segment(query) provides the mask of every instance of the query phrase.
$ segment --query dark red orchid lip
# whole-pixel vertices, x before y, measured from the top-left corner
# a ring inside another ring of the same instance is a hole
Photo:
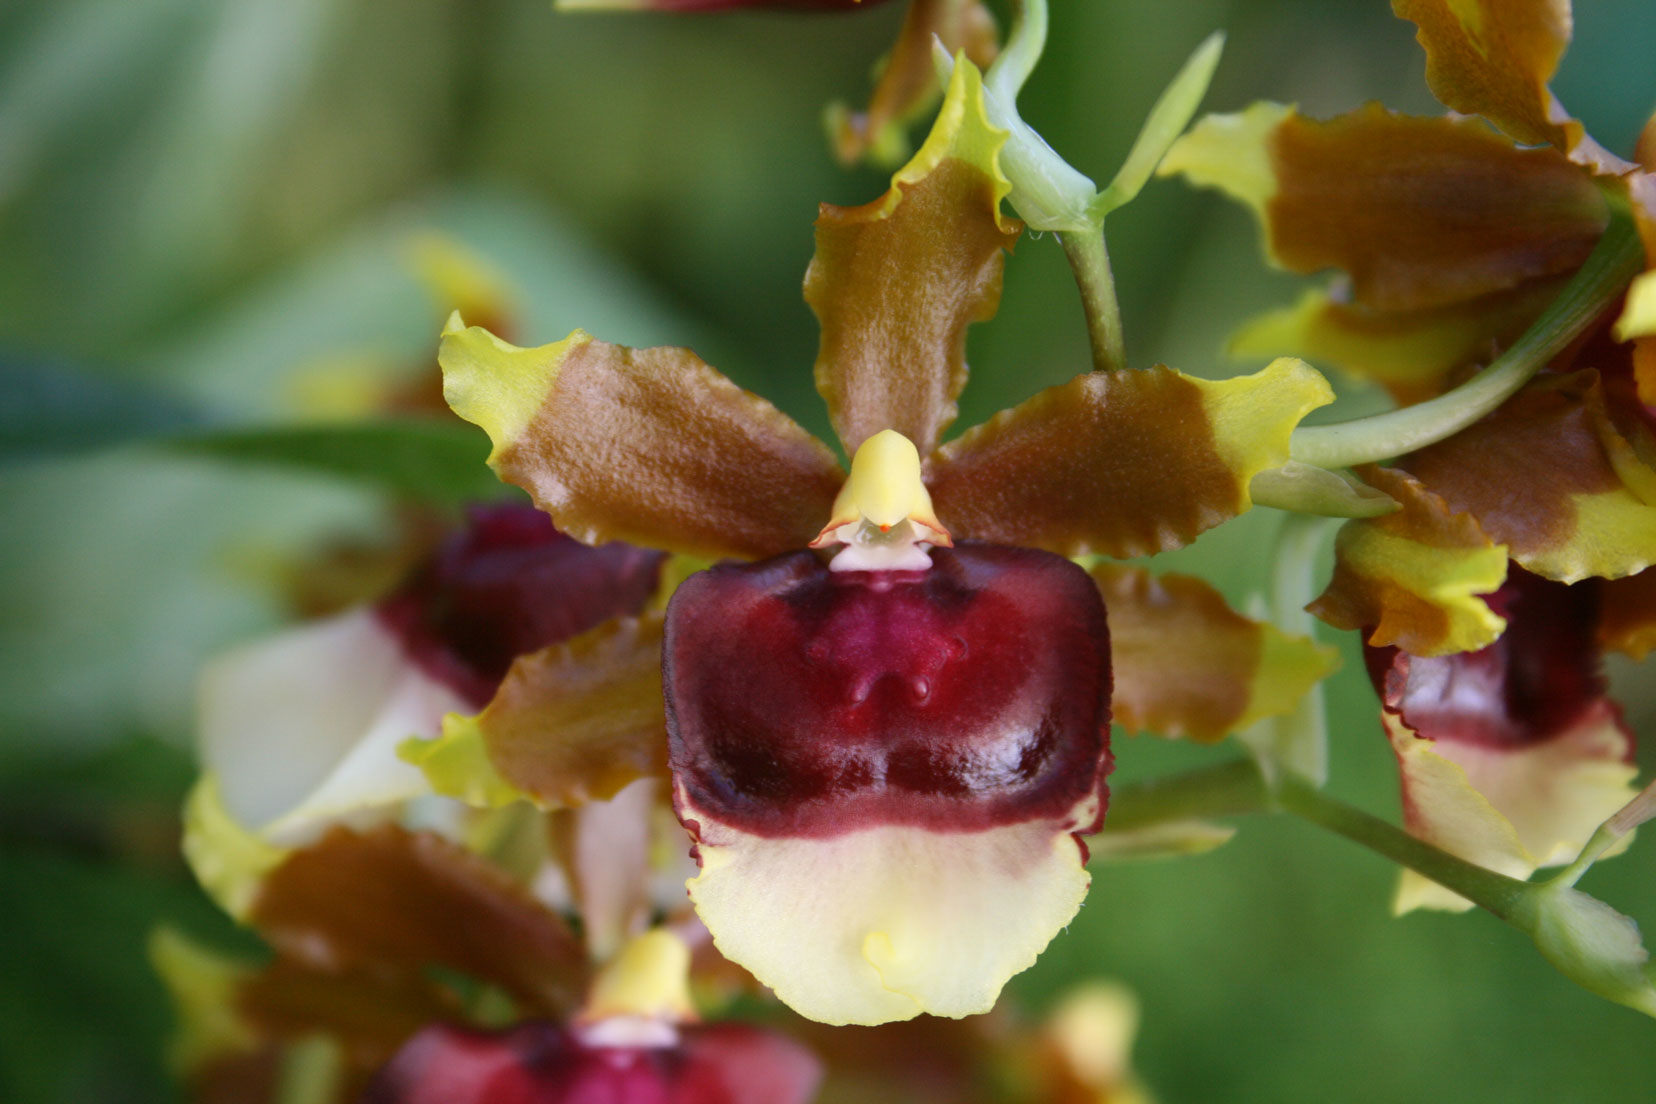
[[[727,1024],[682,1029],[680,1043],[669,1047],[588,1046],[575,1031],[550,1022],[530,1020],[498,1034],[439,1024],[428,1027],[412,1038],[371,1083],[360,1104],[802,1104],[812,1096],[821,1076],[820,1066],[807,1051],[787,1039],[745,1025]]]
[[[751,565],[724,564],[694,576],[679,588],[669,609],[664,659],[672,766],[689,805],[755,835],[826,837],[880,824],[914,825],[940,831],[971,831],[1064,814],[1101,785],[1108,768],[1110,666],[1105,610],[1088,574],[1060,556],[1035,550],[966,542],[954,549],[933,549],[933,569],[919,572],[832,572],[806,551]]]
[[[408,655],[420,668],[479,708],[489,703],[514,658],[569,639],[615,617],[639,614],[656,588],[664,554],[619,542],[590,547],[558,531],[544,513],[525,504],[473,508],[465,529],[451,537],[415,575],[375,609],[380,621],[398,637]]]
[[[1394,647],[1364,647],[1368,671],[1387,709],[1400,715],[1403,722],[1424,737],[1513,750],[1537,744],[1566,731],[1603,697],[1607,689],[1596,639],[1601,581],[1593,578],[1570,586],[1543,578],[1512,564],[1505,585],[1485,599],[1493,611],[1507,619],[1507,628],[1495,642],[1480,650],[1437,657],[1413,656]]]

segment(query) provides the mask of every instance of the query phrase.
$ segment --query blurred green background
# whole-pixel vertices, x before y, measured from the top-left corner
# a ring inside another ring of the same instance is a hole
[[[819,123],[826,102],[865,97],[871,65],[895,37],[901,3],[840,17],[555,15],[544,0],[9,0],[0,14],[0,518],[0,1101],[170,1101],[162,1051],[171,1016],[142,953],[147,930],[162,918],[211,937],[224,929],[177,859],[175,807],[190,779],[192,678],[204,655],[273,626],[282,614],[267,567],[341,534],[375,534],[389,524],[384,496],[341,481],[170,455],[119,440],[198,421],[272,422],[303,414],[301,381],[337,363],[389,373],[427,371],[443,314],[408,259],[411,238],[437,228],[477,251],[517,288],[520,341],[554,341],[577,324],[610,341],[685,344],[816,431],[828,429],[809,377],[816,327],[799,294],[817,201],[864,202],[883,190],[883,174],[834,166]],[[1082,916],[1013,990],[1036,1010],[1078,975],[1117,976],[1139,991],[1145,1015],[1136,1063],[1163,1101],[1640,1100],[1656,1092],[1656,1027],[1572,987],[1514,933],[1486,916],[1389,918],[1390,866],[1301,823],[1257,818],[1225,849],[1188,861],[1103,867]],[[1202,36],[1223,26],[1230,44],[1206,107],[1226,111],[1269,97],[1330,114],[1376,98],[1403,110],[1432,111],[1411,29],[1374,0],[1055,0],[1049,53],[1024,94],[1024,116],[1079,168],[1106,181],[1155,95]],[[1158,182],[1110,224],[1132,359],[1227,375],[1223,339],[1250,312],[1289,300],[1296,281],[1264,269],[1245,212],[1176,183]],[[1051,237],[1027,236],[1009,262],[999,318],[973,329],[961,427],[1086,367],[1086,336],[1061,253]],[[1605,144],[1624,152],[1656,103],[1656,7],[1647,0],[1584,0],[1557,93]],[[1348,663],[1332,689],[1333,790],[1370,809],[1395,814],[1395,772],[1347,640]],[[1217,580],[1239,601],[1259,582],[1272,518],[1260,509],[1165,560]],[[1593,873],[1586,888],[1656,925],[1655,842]],[[1119,782],[1215,756],[1142,739],[1118,744]],[[1656,733],[1649,675],[1627,666],[1616,673],[1642,735]]]

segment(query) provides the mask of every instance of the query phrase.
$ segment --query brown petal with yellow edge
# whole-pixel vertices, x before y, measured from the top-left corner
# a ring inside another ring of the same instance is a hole
[[[1458,383],[1461,376],[1492,360],[1518,337],[1557,295],[1567,277],[1554,277],[1524,282],[1516,288],[1434,308],[1399,311],[1377,310],[1351,300],[1347,288],[1306,290],[1297,304],[1255,317],[1233,336],[1228,351],[1236,357],[1296,356],[1381,384],[1402,406],[1432,398]]]
[[[595,340],[580,330],[555,345],[519,350],[483,330],[451,323],[440,348],[447,399],[457,414],[487,429],[494,446],[489,462],[503,479],[526,489],[562,530],[592,545],[618,539],[704,558],[759,558],[806,545],[818,532],[844,477],[829,449],[762,398],[739,388],[685,349],[664,347],[636,350]]]
[[[1308,610],[1337,629],[1369,631],[1368,644],[1378,647],[1395,645],[1416,656],[1438,656],[1482,648],[1494,642],[1507,624],[1482,598],[1500,588],[1507,575],[1507,549],[1491,541],[1470,514],[1458,512],[1402,470],[1366,467],[1360,473],[1365,481],[1394,498],[1403,508],[1391,515],[1347,523],[1338,534],[1333,579]]]
[[[931,451],[956,413],[956,400],[966,381],[965,342],[967,325],[992,317],[1000,299],[1003,252],[1014,244],[1022,226],[999,215],[999,202],[1010,189],[995,160],[1006,134],[990,126],[984,113],[980,78],[972,67],[959,65],[931,136],[879,200],[853,209],[824,204],[817,220],[816,252],[805,279],[805,297],[818,317],[822,332],[815,370],[817,384],[848,455],[873,434],[891,428],[911,440],[923,456]]]
[[[1237,114],[1208,116],[1172,145],[1157,173],[1182,173],[1195,185],[1216,188],[1251,208],[1260,222],[1271,261],[1301,274],[1332,267],[1351,274],[1354,300],[1370,309],[1391,311],[1433,308],[1515,287],[1528,280],[1571,272],[1585,260],[1608,222],[1605,204],[1585,172],[1552,149],[1521,150],[1474,119],[1396,115],[1374,104],[1325,121],[1305,118],[1289,107],[1262,101]]]
[[[294,853],[267,877],[251,909],[250,921],[285,957],[316,968],[336,971],[369,970],[388,975],[417,976],[438,965],[502,987],[528,1010],[554,1014],[568,1011],[580,997],[586,968],[584,951],[561,919],[484,861],[440,837],[385,825],[364,833],[336,827],[313,846]]]
[[[1512,558],[1534,573],[1566,583],[1592,576],[1619,578],[1642,570],[1656,560],[1656,506],[1644,502],[1622,482],[1601,438],[1608,424],[1598,372],[1589,369],[1569,374],[1545,376],[1532,382],[1490,416],[1447,439],[1405,458],[1400,464],[1456,511],[1471,513],[1489,537],[1508,546]]]
[[[1656,116],[1639,139],[1639,157],[1650,171],[1629,177],[1628,190],[1634,217],[1646,255],[1646,270],[1635,278],[1627,293],[1625,312],[1617,324],[1616,337],[1633,343],[1632,368],[1637,398],[1648,409],[1647,416],[1656,422]]]
[[[955,537],[1037,547],[1069,556],[1094,552],[1122,558],[1175,548],[1252,506],[1247,487],[1254,474],[1287,461],[1289,434],[1307,412],[1333,400],[1326,380],[1301,362],[1285,358],[1252,375],[1214,382],[1187,376],[1168,368],[1087,374],[1043,392],[947,444],[929,461],[926,482],[939,518]]]
[[[1393,0],[1393,13],[1418,25],[1417,38],[1426,53],[1427,84],[1442,103],[1459,113],[1483,115],[1517,141],[1535,145],[1549,144],[1597,172],[1624,172],[1628,165],[1587,136],[1581,123],[1569,115],[1548,87],[1572,35],[1570,0]]]
[[[620,619],[562,644],[517,659],[491,703],[473,720],[492,765],[506,783],[545,806],[567,807],[610,798],[639,777],[666,775],[666,731],[660,672],[662,615],[652,613],[640,619]]]
[[[391,1058],[406,1040],[430,1021],[458,1019],[462,1014],[459,1000],[420,973],[371,969],[336,971],[282,957],[246,979],[235,993],[236,1008],[264,1037],[294,1041],[324,1033],[344,1045],[346,1061],[364,1076]]]
[[[1236,614],[1218,591],[1199,578],[1173,574],[1157,576],[1138,568],[1101,563],[1090,572],[1103,595],[1110,625],[1114,688],[1112,703],[1114,720],[1130,732],[1142,730],[1204,742],[1217,741],[1263,717],[1285,712],[1335,665],[1332,650]]]
[[[1400,116],[1374,104],[1324,122],[1290,114],[1270,136],[1270,156],[1278,188],[1265,207],[1271,253],[1287,269],[1307,273],[1334,266],[1351,274],[1356,299],[1371,307],[1389,310],[1422,308],[1465,300],[1578,268],[1594,247],[1608,220],[1604,202],[1586,174],[1551,149],[1517,149],[1476,120]]]
[[[194,1104],[280,1104],[284,1069],[284,1054],[281,1046],[269,1045],[250,1051],[230,1053],[214,1058],[198,1069],[190,1071],[185,1078],[189,1100]],[[338,1096],[331,1099],[349,1099]]]
[[[1623,652],[1636,660],[1643,660],[1656,646],[1656,569],[1647,569],[1637,574],[1614,580],[1608,580],[1601,584],[1602,603],[1598,628],[1598,642],[1603,649]]]
[[[906,153],[905,126],[935,101],[936,71],[933,55],[934,39],[952,56],[961,50],[981,69],[987,68],[999,51],[996,20],[981,0],[912,0],[897,40],[884,62],[866,110],[855,113],[839,103],[829,107],[828,123],[835,156],[842,165],[850,166],[867,156],[890,165]]]

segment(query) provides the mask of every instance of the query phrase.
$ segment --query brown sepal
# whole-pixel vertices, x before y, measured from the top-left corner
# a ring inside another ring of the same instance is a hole
[[[187,1075],[187,1099],[193,1104],[280,1104],[283,1068],[283,1047],[270,1042],[250,1051],[232,1051],[213,1058]],[[347,1099],[335,1096],[332,1101]]]
[[[1629,166],[1587,136],[1581,123],[1567,113],[1548,87],[1569,42],[1573,26],[1569,0],[1393,0],[1393,12],[1418,26],[1417,39],[1426,53],[1426,76],[1429,87],[1441,102],[1459,113],[1482,115],[1518,142],[1535,145],[1549,144],[1597,172],[1622,172]]]
[[[509,784],[540,802],[563,807],[609,798],[637,777],[666,775],[666,731],[660,667],[662,615],[648,614],[641,618],[616,620],[569,641],[519,658],[477,721],[492,765]]]
[[[995,180],[979,166],[950,156],[917,181],[896,183],[883,198],[853,209],[823,203],[816,226],[816,252],[805,277],[805,297],[820,321],[821,337],[815,369],[816,381],[847,454],[853,454],[866,437],[891,428],[910,439],[923,457],[931,451],[957,413],[956,400],[966,382],[965,342],[968,324],[992,318],[1000,299],[1004,250],[1012,247],[1022,227],[998,218]]]
[[[1509,547],[1511,556],[1529,568],[1531,561],[1570,542],[1577,532],[1577,507],[1572,497],[1615,492],[1623,486],[1605,453],[1598,426],[1602,420],[1603,394],[1597,371],[1588,369],[1565,375],[1542,375],[1481,421],[1440,442],[1404,458],[1399,464],[1457,512],[1471,513],[1490,538]]]
[[[338,826],[314,845],[293,853],[267,877],[251,910],[251,922],[284,957],[315,969],[336,972],[372,971],[404,985],[433,966],[443,966],[507,990],[528,1013],[559,1014],[569,1011],[582,992],[586,971],[585,952],[560,918],[487,863],[443,838],[387,824],[362,833]]]
[[[1112,701],[1113,719],[1129,731],[1147,731],[1204,742],[1223,740],[1247,710],[1262,652],[1261,627],[1231,610],[1221,594],[1199,578],[1171,574],[1157,577],[1142,569],[1102,564],[1091,571],[1104,597],[1110,630],[1115,689]]]
[[[951,56],[961,51],[981,69],[986,69],[999,52],[998,28],[992,14],[981,0],[913,0],[894,44],[882,67],[876,86],[865,111],[840,113],[840,108],[831,109],[832,141],[835,156],[843,166],[852,166],[881,144],[888,128],[899,127],[934,99],[937,82],[936,67],[933,55],[934,41],[940,42]]]
[[[1641,572],[1615,580],[1606,580],[1601,583],[1602,604],[1600,609],[1597,639],[1601,648],[1623,652],[1636,660],[1643,660],[1656,646],[1656,568],[1648,568]]]
[[[409,1037],[429,1022],[462,1018],[458,999],[421,974],[404,970],[363,969],[335,971],[281,957],[242,983],[236,994],[237,1009],[264,1037],[295,1042],[320,1033],[340,1041],[347,1063],[364,1075],[386,1062]]]
[[[1351,274],[1356,300],[1381,310],[1419,309],[1462,301],[1580,267],[1608,223],[1604,202],[1586,174],[1552,149],[1518,149],[1476,120],[1398,115],[1374,103],[1326,122],[1290,114],[1273,133],[1269,150],[1278,187],[1265,211],[1272,253],[1286,268],[1307,273],[1334,266]]]
[[[1121,558],[1176,548],[1248,506],[1243,486],[1214,449],[1211,423],[1200,387],[1160,365],[1150,370],[1082,375],[1003,412],[944,447],[928,463],[926,482],[939,518],[955,537],[1038,547],[1069,556],[1095,552]]]
[[[1446,502],[1405,471],[1368,465],[1358,471],[1364,481],[1400,503],[1400,511],[1345,526],[1337,540],[1334,570],[1328,587],[1306,609],[1332,627],[1347,631],[1370,630],[1369,643],[1376,646],[1395,645],[1414,655],[1441,655],[1454,637],[1451,606],[1442,601],[1432,602],[1389,575],[1361,572],[1343,553],[1356,534],[1366,530],[1390,534],[1429,550],[1476,550],[1492,548],[1492,542],[1471,514],[1453,511]]]
[[[844,477],[830,450],[765,400],[736,386],[686,349],[665,347],[636,350],[591,339],[569,349],[542,404],[519,439],[501,448],[495,465],[503,478],[527,489],[563,530],[590,544],[619,540],[709,558],[761,558],[804,546],[818,533]]]

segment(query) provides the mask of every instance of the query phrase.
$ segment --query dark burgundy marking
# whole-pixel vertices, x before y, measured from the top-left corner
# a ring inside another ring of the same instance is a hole
[[[1656,432],[1656,407],[1646,405],[1639,397],[1635,364],[1636,342],[1617,342],[1613,335],[1614,322],[1624,310],[1626,302],[1617,300],[1605,310],[1584,335],[1551,361],[1544,370],[1544,375],[1564,374],[1585,368],[1592,368],[1598,371],[1603,390],[1607,411],[1618,430],[1628,436]]]
[[[822,1078],[819,1064],[807,1051],[788,1040],[746,1025],[727,1024],[685,1029],[677,1047],[586,1047],[572,1031],[549,1022],[526,1022],[499,1034],[436,1024],[416,1034],[374,1078],[359,1104],[805,1104]]]
[[[829,836],[879,823],[965,831],[1063,814],[1102,783],[1110,767],[1108,735],[1111,680],[1105,610],[1087,573],[1059,556],[1031,549],[966,543],[930,552],[935,566],[924,572],[831,572],[807,551],[752,565],[721,564],[681,584],[668,610],[664,655],[671,765],[693,807],[748,832],[769,836]]]
[[[1394,647],[1365,647],[1366,666],[1385,707],[1423,737],[1505,748],[1529,746],[1565,732],[1606,694],[1596,636],[1599,601],[1598,579],[1567,586],[1535,575],[1512,563],[1504,586],[1486,599],[1492,608],[1509,621],[1500,639],[1481,650],[1440,657],[1415,657]]]
[[[591,548],[556,530],[547,516],[528,506],[507,505],[473,508],[466,527],[448,540],[409,580],[376,608],[380,619],[397,634],[412,661],[480,709],[491,699],[515,657],[568,639],[614,617],[639,614],[657,586],[663,554],[619,542]]]

